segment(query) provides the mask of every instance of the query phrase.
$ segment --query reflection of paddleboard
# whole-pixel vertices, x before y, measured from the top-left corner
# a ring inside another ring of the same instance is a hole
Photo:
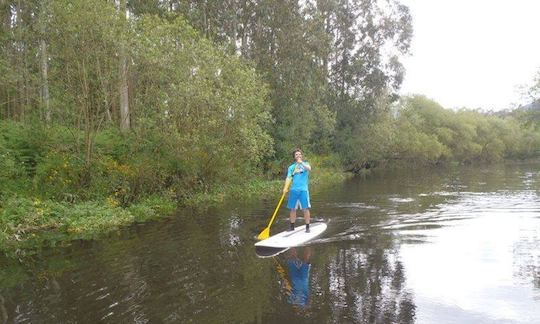
[[[258,257],[262,258],[273,257],[290,249],[288,248],[280,248],[261,246],[256,246],[255,248],[255,252]]]
[[[256,247],[281,248],[288,248],[301,245],[313,239],[321,234],[325,231],[327,227],[326,223],[319,222],[310,224],[310,233],[305,233],[305,225],[296,227],[294,231],[285,231],[272,236],[255,244]]]

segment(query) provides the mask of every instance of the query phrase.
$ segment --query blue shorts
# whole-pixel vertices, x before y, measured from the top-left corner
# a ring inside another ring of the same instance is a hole
[[[287,208],[290,209],[306,209],[311,207],[310,202],[309,195],[309,191],[304,191],[292,190],[289,192],[288,199]]]

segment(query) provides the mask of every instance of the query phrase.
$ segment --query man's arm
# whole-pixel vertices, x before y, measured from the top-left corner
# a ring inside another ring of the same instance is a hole
[[[285,181],[284,188],[283,187],[283,192],[284,194],[287,193],[289,188],[292,181],[292,178],[288,177],[287,177]]]
[[[290,166],[287,170],[287,173],[284,186],[283,188],[283,192],[284,194],[287,193],[289,188],[292,181],[292,178],[293,174],[291,169]]]
[[[302,162],[302,164],[304,168],[305,169],[309,171],[311,171],[312,168],[311,167],[309,163],[307,162]]]

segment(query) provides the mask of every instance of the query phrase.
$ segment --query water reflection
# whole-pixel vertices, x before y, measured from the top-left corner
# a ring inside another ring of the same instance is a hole
[[[274,261],[272,266],[275,270],[280,286],[281,304],[275,307],[280,310],[263,315],[262,323],[280,323],[285,322],[304,323],[414,323],[416,306],[412,292],[406,287],[404,266],[400,260],[398,252],[382,248],[374,248],[373,243],[386,240],[387,244],[392,244],[391,239],[382,231],[366,237],[362,243],[354,243],[354,247],[334,246],[323,243],[299,248],[293,248],[272,258]]]
[[[340,322],[369,323],[410,323],[414,322],[415,307],[412,293],[404,288],[405,276],[402,264],[397,253],[383,249],[370,247],[368,241],[353,248],[339,249],[335,258],[331,259],[327,268],[328,284],[328,291],[331,302],[332,317]]]
[[[287,299],[289,303],[301,309],[307,308],[309,303],[309,280],[311,265],[310,259],[312,250],[310,246],[304,248],[301,256],[298,255],[298,250],[295,246],[289,250],[286,263],[287,267],[288,279],[283,276],[285,290],[288,297]],[[278,271],[283,274],[283,268],[278,262]]]
[[[275,201],[229,206],[199,214],[186,211],[173,219],[129,227],[108,238],[92,242],[74,242],[71,247],[48,250],[30,260],[0,260],[0,322],[76,323],[147,323],[475,323],[540,323],[540,197],[535,189],[540,177],[537,165],[481,169],[377,174],[361,181],[353,180],[340,187],[312,195],[313,217],[329,223],[327,231],[307,247],[269,251],[254,250],[255,236],[266,224],[268,211],[274,208]],[[287,228],[287,214],[284,210],[277,218],[273,228],[277,231]]]
[[[279,248],[260,246],[256,246],[255,248],[255,252],[258,257],[263,258],[273,257],[278,255],[290,249],[288,248]]]
[[[5,300],[1,294],[0,297],[0,311],[2,322],[2,323],[6,323],[8,318],[7,310],[6,309],[5,304]]]
[[[442,226],[438,228],[428,228],[415,231],[430,234],[430,244],[407,244],[400,247],[402,260],[409,271],[407,285],[415,290],[417,304],[421,310],[417,316],[422,323],[436,317],[441,322],[450,322],[458,317],[461,322],[492,323],[532,323],[540,320],[539,309],[529,282],[535,276],[530,272],[535,266],[534,256],[538,254],[537,236],[540,223],[533,217],[539,213],[538,198],[527,192],[502,191],[493,193],[462,193],[458,201],[440,209],[444,216],[459,215],[451,222],[451,226]],[[408,231],[401,227],[400,231]]]

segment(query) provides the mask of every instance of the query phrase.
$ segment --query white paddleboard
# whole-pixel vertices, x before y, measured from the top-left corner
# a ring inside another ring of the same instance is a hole
[[[310,224],[310,232],[308,233],[305,232],[305,225],[300,226],[296,227],[294,231],[285,231],[272,236],[255,244],[256,247],[283,248],[288,248],[302,245],[307,242],[322,234],[327,228],[327,224],[320,222]]]

